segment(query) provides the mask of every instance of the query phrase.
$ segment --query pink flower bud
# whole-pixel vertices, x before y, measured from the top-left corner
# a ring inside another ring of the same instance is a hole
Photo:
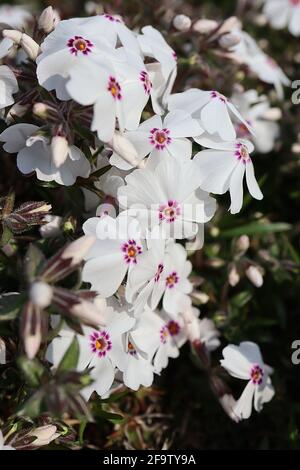
[[[34,305],[38,306],[42,309],[47,308],[51,303],[53,295],[53,290],[48,284],[41,281],[37,281],[32,284],[30,288],[29,295],[30,299]]]
[[[31,37],[24,33],[23,32],[21,39],[20,44],[22,48],[29,57],[30,59],[35,60],[37,57],[39,53],[39,46]]]
[[[53,160],[54,163],[57,168],[64,164],[67,158],[69,150],[69,147],[67,139],[65,137],[57,135],[52,138],[51,143],[51,148]]]
[[[96,238],[90,235],[85,235],[76,240],[67,246],[63,251],[61,255],[62,259],[66,259],[71,258],[72,260],[72,266],[79,264],[83,260],[94,243]]]
[[[112,140],[110,144],[112,148],[121,158],[134,167],[139,165],[137,164],[139,164],[138,154],[135,148],[131,142],[125,136],[118,132],[115,132],[115,133]]]
[[[263,284],[263,278],[261,270],[256,266],[254,266],[252,265],[247,268],[245,272],[247,277],[251,281],[254,286],[258,288],[262,286]]]
[[[193,25],[193,30],[201,34],[208,34],[215,30],[218,26],[218,22],[214,20],[204,19],[198,19]]]
[[[3,38],[4,37],[11,39],[14,43],[19,45],[21,41],[23,33],[17,30],[10,29],[6,29],[2,31]]]
[[[59,20],[59,16],[55,10],[53,10],[52,6],[48,6],[50,7],[45,8],[41,14],[38,21],[38,28],[48,34],[49,33],[55,28]]]
[[[191,26],[191,20],[187,15],[181,14],[180,15],[176,15],[173,20],[173,27],[179,31],[184,32],[189,30]]]
[[[219,45],[224,49],[229,49],[233,47],[239,43],[241,39],[237,34],[229,33],[225,33],[227,34],[222,35],[219,40]]]
[[[228,279],[229,284],[233,287],[237,285],[238,284],[240,280],[240,276],[237,270],[236,265],[232,265],[229,270]]]
[[[36,438],[30,445],[30,446],[39,447],[47,445],[52,441],[57,438],[61,434],[57,433],[57,427],[53,425],[46,425],[37,428],[33,430],[28,433],[27,437],[36,437]]]

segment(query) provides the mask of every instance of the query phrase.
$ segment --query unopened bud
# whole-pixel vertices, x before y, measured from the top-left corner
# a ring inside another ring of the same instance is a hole
[[[24,105],[17,103],[15,103],[9,110],[6,116],[5,121],[8,125],[13,123],[16,119],[16,118],[20,118],[24,116],[29,108],[29,105]]]
[[[254,286],[258,288],[262,286],[263,284],[263,277],[260,269],[256,266],[254,266],[252,265],[247,268],[245,272],[247,277],[251,281]]]
[[[204,19],[198,19],[193,25],[193,30],[201,34],[203,34],[205,35],[210,33],[215,30],[218,26],[218,22],[214,20]]]
[[[23,32],[21,39],[20,44],[25,53],[27,54],[30,59],[35,60],[36,60],[37,57],[39,53],[39,46],[31,37],[24,33]]]
[[[223,35],[222,35],[219,40],[219,45],[224,49],[229,49],[240,43],[240,37],[236,34],[231,33],[227,33]]]
[[[37,103],[35,103],[33,107],[33,114],[38,117],[44,119],[47,117],[48,106],[41,102]]]
[[[262,117],[265,119],[272,121],[277,121],[281,119],[282,117],[282,112],[280,108],[268,108],[270,109],[266,110]]]
[[[115,132],[112,141],[111,140],[110,145],[115,153],[119,156],[126,162],[133,167],[138,166],[139,162],[138,154],[134,146],[125,136],[118,132]]]
[[[180,15],[176,15],[173,20],[173,24],[174,28],[180,31],[184,32],[189,30],[191,26],[191,20],[187,15],[181,14]]]
[[[238,251],[242,252],[246,252],[248,249],[250,245],[249,237],[247,235],[243,235],[239,237],[236,243],[236,247]]]
[[[4,37],[11,39],[15,44],[19,45],[21,41],[23,33],[17,30],[10,29],[6,29],[2,31],[3,38]]]
[[[57,427],[53,425],[46,425],[37,428],[31,431],[27,435],[27,437],[36,437],[36,438],[30,445],[30,446],[39,447],[47,445],[52,441],[57,438],[61,434],[57,433]]]
[[[57,168],[64,164],[67,158],[69,150],[69,147],[67,139],[65,137],[57,135],[52,138],[51,143],[51,148],[53,160],[54,163]]]
[[[95,237],[90,235],[85,235],[76,240],[68,245],[63,251],[61,255],[61,259],[72,259],[72,266],[79,264],[83,260],[95,241]]]
[[[57,17],[58,15],[52,7],[53,6],[48,6],[50,7],[45,8],[41,14],[38,21],[38,28],[48,34],[49,33],[54,30],[54,29],[58,22],[59,21]]]
[[[41,281],[37,281],[32,284],[30,288],[29,295],[31,302],[42,309],[47,308],[51,303],[53,295],[53,289],[48,284]]]
[[[238,272],[235,264],[232,264],[229,270],[228,279],[229,284],[233,287],[237,285],[238,284],[240,280],[240,276]]]
[[[42,313],[39,307],[28,300],[23,309],[20,326],[20,335],[23,341],[25,353],[29,359],[33,359],[37,353],[39,349],[42,340],[43,328],[43,324]]]

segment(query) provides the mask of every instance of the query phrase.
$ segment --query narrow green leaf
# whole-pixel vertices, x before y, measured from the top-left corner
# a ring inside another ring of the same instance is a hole
[[[220,238],[229,238],[238,236],[243,235],[264,235],[264,234],[280,232],[291,230],[291,225],[286,223],[270,223],[254,222],[249,224],[234,228],[220,231]]]
[[[74,336],[74,338],[59,364],[58,368],[57,369],[57,373],[59,373],[76,369],[77,364],[79,356],[79,344],[76,336]]]

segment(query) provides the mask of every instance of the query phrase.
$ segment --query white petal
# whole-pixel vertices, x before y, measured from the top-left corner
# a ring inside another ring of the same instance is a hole
[[[249,191],[252,196],[256,199],[260,200],[264,197],[259,187],[255,177],[254,171],[254,167],[252,161],[248,161],[246,165],[246,180]]]
[[[254,396],[255,386],[251,383],[253,382],[249,381],[244,390],[238,401],[236,403],[233,409],[234,413],[240,418],[243,419],[247,419],[250,417],[252,410],[253,394]]]
[[[233,214],[237,213],[241,210],[243,202],[243,179],[245,171],[245,165],[240,161],[234,170],[230,179],[230,193],[231,201],[230,212]]]

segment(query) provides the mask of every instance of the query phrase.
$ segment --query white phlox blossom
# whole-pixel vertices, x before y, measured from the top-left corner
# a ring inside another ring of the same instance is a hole
[[[273,28],[277,29],[281,29],[287,27],[291,34],[297,37],[300,35],[300,0],[264,0],[265,3],[263,11],[270,23]]]

